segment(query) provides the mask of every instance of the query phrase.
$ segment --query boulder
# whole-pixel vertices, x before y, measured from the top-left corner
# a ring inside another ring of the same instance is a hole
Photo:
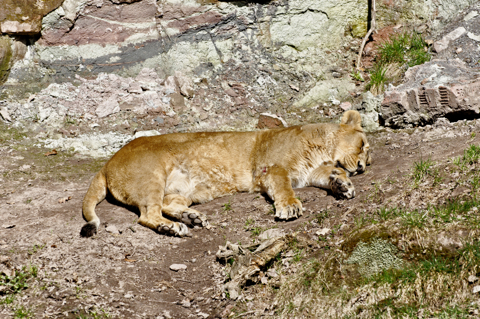
[[[266,128],[270,129],[275,128],[287,127],[285,120],[275,115],[268,113],[264,113],[260,114],[257,126],[257,128],[262,129]]]
[[[453,60],[436,60],[408,69],[405,75],[405,83],[397,87],[393,87],[386,92],[381,107],[381,119],[385,126],[400,128],[423,125],[433,123],[438,117],[444,117],[453,121],[468,118],[480,117],[480,78],[475,70],[468,67],[459,59]]]

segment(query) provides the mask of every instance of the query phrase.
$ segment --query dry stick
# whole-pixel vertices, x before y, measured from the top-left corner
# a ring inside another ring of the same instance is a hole
[[[367,33],[363,40],[359,53],[356,66],[357,72],[361,66],[361,60],[363,53],[364,48],[368,39],[373,32],[375,31],[376,27],[376,7],[375,0],[370,0],[372,1],[371,14],[371,25],[370,29]]]

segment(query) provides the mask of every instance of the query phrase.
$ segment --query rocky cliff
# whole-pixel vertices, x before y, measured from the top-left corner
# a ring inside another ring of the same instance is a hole
[[[99,112],[104,116],[136,106],[144,110],[152,109],[171,114],[199,117],[201,121],[214,114],[238,113],[229,122],[239,119],[245,124],[258,113],[267,111],[280,114],[328,107],[349,99],[356,86],[349,76],[363,36],[367,32],[368,0],[302,0],[250,1],[107,0],[23,1],[0,0],[1,14],[0,62],[1,98],[11,117],[22,117],[33,103],[31,93],[40,91],[52,83],[63,83],[63,92],[78,92],[68,97],[74,103],[110,104],[109,112]],[[404,24],[422,33],[436,33],[459,11],[477,1],[471,0],[412,0],[377,0],[377,14],[379,27]],[[114,83],[117,78],[114,91],[79,94],[77,89],[89,81],[95,81],[100,74]],[[152,85],[143,86],[133,79],[149,74]],[[65,109],[59,116],[78,114],[77,110],[60,101]],[[100,116],[93,111],[84,109],[81,115]],[[88,94],[97,96],[89,100]]]

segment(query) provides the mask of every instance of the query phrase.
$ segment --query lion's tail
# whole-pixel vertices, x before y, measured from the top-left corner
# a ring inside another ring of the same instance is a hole
[[[91,237],[96,233],[98,228],[100,224],[100,220],[95,212],[95,208],[98,203],[105,199],[107,192],[107,185],[105,173],[105,166],[101,171],[97,173],[92,181],[83,201],[83,205],[82,209],[84,219],[88,222],[82,228],[80,234],[83,237]]]

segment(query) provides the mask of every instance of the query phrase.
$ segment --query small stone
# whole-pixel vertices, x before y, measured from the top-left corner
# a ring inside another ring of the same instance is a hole
[[[186,270],[187,268],[188,267],[184,264],[173,264],[169,267],[170,269],[171,270],[177,272],[181,270]]]
[[[350,110],[352,108],[352,104],[349,102],[344,102],[340,104],[339,107],[345,111]]]
[[[183,307],[188,308],[192,307],[191,306],[191,304],[189,300],[186,299],[184,300],[180,303]]]
[[[476,293],[480,292],[480,285],[476,285],[478,286],[474,286],[472,292],[473,293],[475,294]]]
[[[325,236],[331,232],[331,229],[329,228],[322,228],[322,229],[316,232],[315,234],[318,236]]]
[[[477,281],[478,279],[479,278],[473,275],[470,275],[467,280],[468,280],[469,283],[473,283]]]
[[[155,130],[150,130],[148,131],[139,131],[135,133],[134,138],[137,138],[145,136],[154,136],[159,135],[161,134],[157,131]]]
[[[278,275],[276,271],[274,270],[276,269],[270,268],[266,273],[267,276],[271,278],[275,278],[279,276]]]
[[[459,47],[460,48],[457,48],[455,52],[458,54],[462,52],[463,50],[463,49]]]
[[[260,114],[257,126],[260,129],[268,128],[269,129],[274,128],[287,127],[287,123],[281,118],[275,115],[268,113],[264,113]]]
[[[106,227],[106,231],[113,234],[119,234],[119,232],[116,226],[114,225],[108,225],[110,226]]]
[[[8,111],[6,108],[2,107],[1,109],[0,107],[0,116],[6,121],[10,122],[12,121]]]
[[[268,278],[265,276],[261,278],[260,281],[262,284],[266,285],[268,282]]]
[[[479,41],[480,43],[480,35],[476,35],[470,32],[468,32],[467,35],[470,39],[477,41]]]
[[[285,234],[284,230],[282,229],[272,228],[274,229],[269,229],[265,231],[261,234],[258,237],[259,240],[265,240],[280,237],[284,236]]]
[[[127,292],[124,296],[124,298],[129,299],[133,298],[134,296],[132,292]]]
[[[292,84],[288,85],[290,86],[290,88],[298,92],[301,90],[296,86]]]
[[[438,53],[446,49],[451,41],[454,41],[467,32],[465,28],[463,27],[459,27],[446,35],[440,40],[434,43],[433,45],[436,52]]]
[[[473,18],[475,18],[478,14],[478,12],[476,11],[472,11],[470,12],[464,17],[464,21],[468,21],[472,19]]]

